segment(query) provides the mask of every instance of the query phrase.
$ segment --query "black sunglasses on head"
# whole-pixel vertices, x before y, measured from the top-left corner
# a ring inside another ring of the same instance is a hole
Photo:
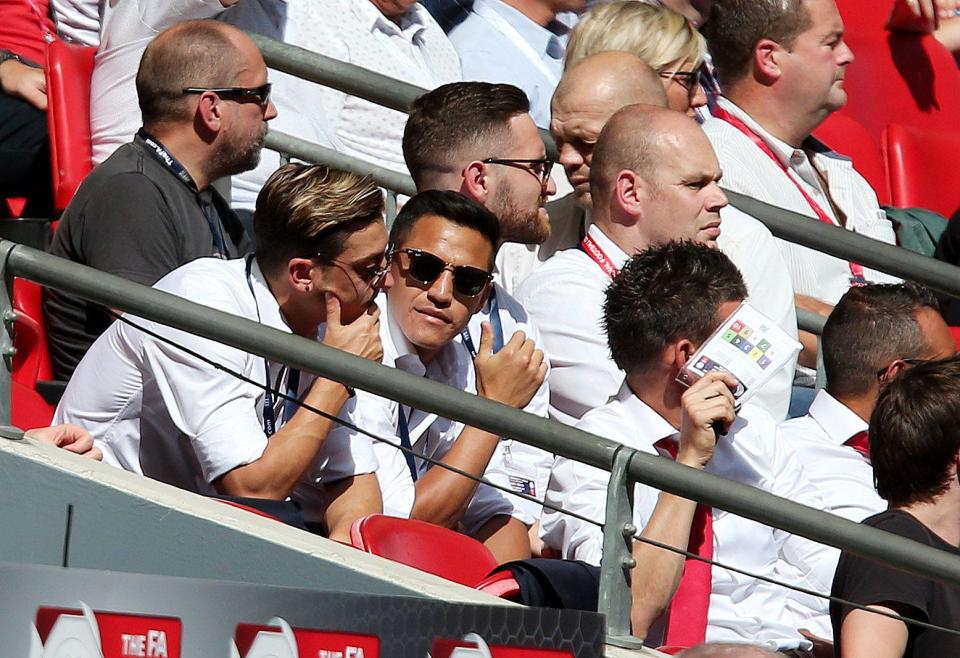
[[[222,98],[241,102],[254,101],[259,103],[262,107],[266,107],[269,102],[272,87],[272,83],[266,83],[257,87],[188,87],[182,89],[182,95],[195,94],[200,94],[206,92],[210,92],[215,93]]]
[[[491,273],[477,267],[462,265],[455,266],[428,252],[419,249],[409,248],[392,250],[390,257],[404,255],[406,262],[401,261],[401,267],[407,271],[414,280],[425,285],[431,285],[446,269],[453,273],[453,288],[459,294],[466,297],[475,297],[482,293],[493,277]]]

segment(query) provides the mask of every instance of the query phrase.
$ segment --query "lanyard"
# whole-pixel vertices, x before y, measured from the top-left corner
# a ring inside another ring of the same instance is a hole
[[[615,266],[608,256],[603,250],[588,233],[580,243],[580,247],[593,261],[597,263],[603,272],[611,279],[615,278],[619,273],[619,268]]]
[[[398,405],[398,428],[400,436],[400,443],[404,450],[404,456],[413,481],[416,482],[419,476],[414,455],[412,451],[412,444],[410,438],[407,418],[402,405]]]
[[[559,83],[559,75],[548,66],[541,57],[523,37],[517,29],[493,9],[485,5],[481,4],[474,8],[474,13],[486,21],[497,31],[513,43],[513,44],[547,79],[554,87]]]
[[[504,336],[501,318],[500,317],[498,301],[496,295],[495,287],[491,289],[490,302],[490,318],[494,334],[494,338],[493,353],[498,352],[504,346]],[[467,326],[461,332],[461,340],[472,358],[476,359],[478,353]]]
[[[790,171],[763,140],[741,120],[719,106],[713,110],[713,116],[728,123],[745,135],[765,154],[778,165],[787,177],[791,181],[820,221],[832,226],[837,226],[833,220],[793,176]],[[852,281],[861,285],[866,283],[863,266],[851,261],[847,261],[851,273]]]
[[[213,214],[213,209],[210,203],[202,199],[196,184],[189,172],[162,144],[142,128],[136,133],[150,149],[155,158],[162,164],[193,192],[198,205],[210,229],[213,241],[214,251],[214,256],[225,259],[229,256],[222,230]]]
[[[300,371],[296,369],[287,369],[285,365],[278,374],[276,384],[278,388],[284,372],[288,371],[286,390],[287,397],[284,401],[283,408],[283,421],[287,422],[292,418],[298,407]],[[274,407],[275,403],[270,380],[270,365],[267,360],[263,359],[265,374],[263,409],[263,421],[265,434],[269,438],[276,432],[277,426],[276,412]],[[247,255],[245,271],[247,284],[255,304],[258,322],[262,322],[253,283],[252,272],[252,267],[254,255]]]

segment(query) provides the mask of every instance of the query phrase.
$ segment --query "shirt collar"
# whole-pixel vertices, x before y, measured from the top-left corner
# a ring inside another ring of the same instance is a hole
[[[363,24],[365,24],[370,32],[378,31],[389,34],[402,35],[407,41],[412,41],[419,37],[420,33],[427,28],[426,11],[419,2],[411,6],[400,19],[398,24],[388,18],[373,4],[372,0],[353,0],[352,4],[355,12]]]
[[[808,414],[824,431],[836,445],[841,445],[860,432],[868,430],[868,424],[847,407],[824,390],[820,390],[809,408]]]
[[[569,27],[560,21],[554,20],[551,24],[553,30],[549,29],[538,24],[515,8],[508,5],[500,0],[477,0],[476,4],[485,5],[506,20],[538,54],[548,54],[548,46],[551,41],[560,38],[569,31]]]
[[[662,439],[679,437],[679,431],[657,412],[639,398],[632,390],[625,380],[616,398],[628,416],[640,445],[632,446],[638,449],[648,449],[655,450],[655,444]]]
[[[607,256],[618,269],[622,269],[630,257],[618,246],[600,229],[598,225],[591,223],[586,233],[596,242]]]

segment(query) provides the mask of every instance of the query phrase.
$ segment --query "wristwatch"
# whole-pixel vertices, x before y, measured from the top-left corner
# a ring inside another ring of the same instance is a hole
[[[22,58],[18,55],[8,50],[0,49],[0,65],[9,60],[14,60],[19,62],[22,64],[24,63]]]

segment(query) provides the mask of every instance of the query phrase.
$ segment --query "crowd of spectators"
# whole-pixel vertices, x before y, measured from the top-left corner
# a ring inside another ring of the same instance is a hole
[[[0,0],[0,194],[25,197],[32,214],[51,212],[43,44],[62,39],[97,47],[90,111],[94,167],[61,217],[50,253],[375,362],[617,441],[624,445],[955,553],[960,552],[957,346],[929,289],[775,237],[760,221],[730,206],[723,187],[887,244],[897,244],[894,227],[856,166],[812,133],[847,102],[844,74],[854,61],[835,0],[450,0],[170,0]],[[68,382],[51,427],[32,437],[202,495],[282,505],[298,526],[346,542],[353,522],[375,512],[418,519],[468,534],[485,544],[501,563],[551,555],[595,581],[603,544],[601,529],[581,519],[604,520],[609,473],[516,441],[49,289],[43,302],[55,375]],[[937,625],[956,623],[957,593],[804,538],[637,484],[633,519],[642,540],[633,544],[632,632],[650,643],[695,647],[688,655],[732,655],[738,645],[799,656],[941,656],[958,649],[956,637],[807,593],[812,591]],[[711,372],[689,387],[678,377],[696,351],[745,300],[804,349],[740,407],[730,373]],[[268,68],[246,29],[428,89],[405,113]],[[417,190],[387,227],[384,196],[371,177],[293,162],[262,150],[268,126],[412,177]],[[960,45],[960,1],[894,0],[888,28],[933,34],[953,51]],[[821,340],[797,330],[797,309],[829,315]],[[550,130],[563,169],[555,168],[537,128]],[[826,371],[826,389],[813,388],[818,357]],[[508,491],[551,502],[549,510]],[[683,559],[683,550],[718,563]]]

